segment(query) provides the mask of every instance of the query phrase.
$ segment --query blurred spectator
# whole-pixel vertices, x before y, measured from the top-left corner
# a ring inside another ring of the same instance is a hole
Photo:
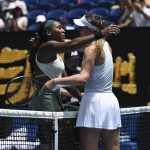
[[[118,23],[120,26],[121,27],[143,27],[147,26],[147,21],[150,17],[144,12],[141,4],[139,0],[121,0],[120,3],[120,5],[124,12],[120,18],[118,22]]]
[[[22,11],[23,15],[27,15],[28,12],[26,4],[23,0],[11,0],[16,6],[17,8],[17,6],[22,9]]]
[[[26,3],[24,1],[18,0],[12,0],[8,1],[4,1],[2,4],[2,15],[4,19],[6,26],[6,31],[26,31],[28,23],[28,18],[26,16],[28,12],[27,9]]]
[[[7,8],[9,3],[6,1],[2,1],[1,3],[2,11],[5,11]]]
[[[150,26],[150,17],[149,19],[150,13],[150,6],[146,4],[146,1],[144,0],[140,0],[141,4],[141,6],[144,12],[148,17],[146,24],[146,26]]]
[[[83,52],[75,51],[71,51],[73,52],[68,52],[64,54],[64,59],[67,73],[71,75],[74,74],[79,73],[81,69],[81,65],[83,54]]]
[[[121,26],[119,27],[123,27],[130,26],[129,22],[130,24],[129,16],[131,12],[131,8],[128,2],[128,0],[120,0],[120,7],[123,11],[123,13],[120,18],[119,17],[118,24]]]
[[[27,30],[30,31],[37,31],[39,27],[40,24],[46,21],[46,17],[43,15],[38,15],[35,20],[35,23],[33,23],[30,25],[29,25]]]
[[[1,17],[0,20],[0,32],[4,32],[5,30],[5,23],[3,19]]]
[[[143,18],[143,22],[144,24],[143,25],[144,27],[148,25],[147,24],[150,18],[150,10],[146,5],[145,0],[134,0],[133,3],[133,5],[137,13],[138,12]],[[140,19],[138,23],[139,23],[140,26]],[[138,19],[138,15],[136,18]]]
[[[23,15],[27,15],[28,13],[27,7],[25,2],[20,0],[12,0],[6,1],[7,0],[1,2],[2,4],[2,13],[7,13],[7,12],[10,7],[13,8],[17,7],[17,6],[22,9]]]
[[[23,9],[21,5],[19,5],[16,3],[17,1],[13,2],[10,2],[6,10],[7,10],[6,16],[5,16],[7,23],[7,31],[26,31],[27,29],[28,22],[28,18],[25,15],[26,11]]]
[[[17,22],[18,31],[26,31],[27,29],[28,24],[28,20],[27,17],[19,17],[17,21]]]
[[[41,23],[45,21],[46,21],[46,17],[43,15],[38,15],[36,18],[36,23],[40,24]]]

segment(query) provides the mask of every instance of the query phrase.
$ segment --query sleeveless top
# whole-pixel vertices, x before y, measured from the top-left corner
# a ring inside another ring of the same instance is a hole
[[[92,73],[90,78],[86,84],[84,90],[85,93],[89,93],[93,92],[100,93],[105,93],[112,92],[113,73],[113,60],[111,52],[110,52],[108,43],[105,40],[103,47],[105,54],[105,60],[104,64],[103,64],[99,66],[94,66]]]
[[[62,73],[64,72],[65,68],[64,63],[62,59],[58,53],[57,56],[56,60],[52,61],[54,62],[46,63],[42,63],[37,60],[37,56],[36,59],[36,61],[35,59],[37,65],[43,73],[49,77],[51,79],[55,78],[62,77]]]

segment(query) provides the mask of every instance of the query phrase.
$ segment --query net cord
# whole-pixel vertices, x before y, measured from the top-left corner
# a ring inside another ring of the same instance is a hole
[[[40,118],[49,119],[53,120],[54,126],[54,150],[58,150],[59,149],[58,134],[58,121],[59,119],[68,118],[76,118],[78,113],[77,111],[59,112],[51,112],[37,111],[21,110],[4,109],[0,109],[0,116],[6,117],[10,117],[25,118]],[[136,114],[146,112],[150,112],[150,106],[145,106],[141,107],[137,107],[125,108],[121,108],[121,115],[130,114]]]
[[[78,113],[78,111],[74,111],[58,112],[52,112],[38,111],[22,110],[3,109],[0,109],[0,116],[11,117],[29,118],[37,118],[54,119],[54,121],[56,117],[58,119],[67,118],[76,118]],[[150,112],[150,106],[144,106],[140,107],[136,107],[126,108],[122,108],[120,109],[121,113],[121,115],[127,114],[131,114],[135,113],[134,114],[146,112]]]

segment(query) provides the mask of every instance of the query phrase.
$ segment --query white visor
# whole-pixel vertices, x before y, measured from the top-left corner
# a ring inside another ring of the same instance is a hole
[[[90,23],[89,23],[85,17],[85,14],[82,18],[78,19],[73,19],[74,23],[78,26],[83,27],[87,27],[92,30],[96,31],[98,28]]]

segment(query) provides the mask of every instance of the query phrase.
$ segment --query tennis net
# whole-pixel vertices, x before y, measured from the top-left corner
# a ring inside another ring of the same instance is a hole
[[[20,110],[4,109],[0,109],[0,150],[47,150],[45,149],[52,150],[80,150],[80,147],[77,128],[76,130],[75,126],[77,111],[59,112],[52,112],[36,111]],[[120,136],[120,142],[121,150],[150,150],[150,106],[144,106],[142,107],[121,108],[121,112],[122,126]],[[101,150],[101,146],[98,147]]]

